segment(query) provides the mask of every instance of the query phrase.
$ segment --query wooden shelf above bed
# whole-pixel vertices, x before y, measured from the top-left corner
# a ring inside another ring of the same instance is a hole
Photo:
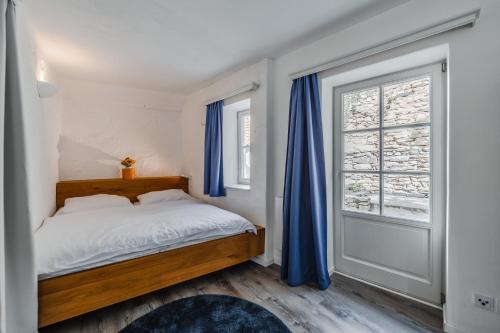
[[[58,209],[63,206],[66,198],[77,197],[99,194],[110,194],[126,196],[133,202],[137,202],[137,196],[144,193],[169,189],[181,189],[188,193],[189,189],[188,178],[180,176],[168,176],[164,177],[142,177],[131,180],[124,180],[120,178],[112,179],[73,180],[63,181],[57,183],[56,188],[56,205]]]

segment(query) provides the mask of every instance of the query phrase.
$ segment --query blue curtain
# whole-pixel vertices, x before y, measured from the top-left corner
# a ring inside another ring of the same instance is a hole
[[[205,129],[204,180],[204,194],[207,194],[212,197],[216,197],[225,196],[225,190],[223,178],[223,155],[222,142],[223,111],[224,101],[222,100],[207,105]]]
[[[317,73],[293,80],[290,99],[288,141],[284,188],[283,217],[283,236],[281,273],[282,279],[287,279],[289,285],[295,286],[310,282],[316,282],[321,290],[326,289],[330,284],[327,266],[326,188],[323,143],[322,124]]]

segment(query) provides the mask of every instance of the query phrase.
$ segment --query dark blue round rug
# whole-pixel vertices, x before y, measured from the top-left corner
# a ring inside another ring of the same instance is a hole
[[[193,333],[226,332],[230,333],[243,332],[289,333],[290,331],[282,321],[264,308],[256,304],[236,297],[221,295],[199,295],[178,300],[162,306],[139,318],[123,329],[119,333],[174,333]]]

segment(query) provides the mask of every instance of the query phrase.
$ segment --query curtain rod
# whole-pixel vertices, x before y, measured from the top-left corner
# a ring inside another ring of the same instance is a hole
[[[246,92],[253,91],[257,90],[259,88],[260,84],[257,82],[253,82],[251,83],[246,85],[238,89],[234,90],[219,97],[210,99],[206,101],[205,100],[205,105],[207,105],[217,101],[227,99]]]
[[[480,9],[463,14],[451,19],[405,34],[396,37],[353,52],[351,53],[318,65],[290,74],[289,76],[292,80],[300,77],[334,68],[349,63],[374,55],[408,44],[430,37],[456,29],[461,28],[474,26],[480,14]]]

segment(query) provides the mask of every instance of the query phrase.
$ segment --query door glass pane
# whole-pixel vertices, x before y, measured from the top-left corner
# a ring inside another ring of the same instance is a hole
[[[342,94],[343,112],[343,116],[344,122],[343,126],[344,130],[349,130],[366,129],[379,127],[379,90],[378,86],[373,88],[365,89]]]
[[[356,211],[368,213],[379,214],[379,174],[349,173],[344,173],[344,209],[352,211]]]
[[[386,216],[423,221],[429,221],[429,216],[430,180],[430,176],[420,175],[390,175],[384,174],[384,201],[383,214]]]
[[[364,132],[359,132],[344,134],[344,170],[361,170],[368,171],[379,170],[379,159],[380,151],[379,153],[380,136],[379,131],[370,131]]]
[[[430,84],[431,80],[430,76],[420,78],[391,84],[383,86],[384,112],[384,126],[392,126],[426,122],[430,122]]]
[[[418,127],[405,128],[394,130],[384,130],[384,171],[417,171],[426,172],[430,171],[430,126]]]

